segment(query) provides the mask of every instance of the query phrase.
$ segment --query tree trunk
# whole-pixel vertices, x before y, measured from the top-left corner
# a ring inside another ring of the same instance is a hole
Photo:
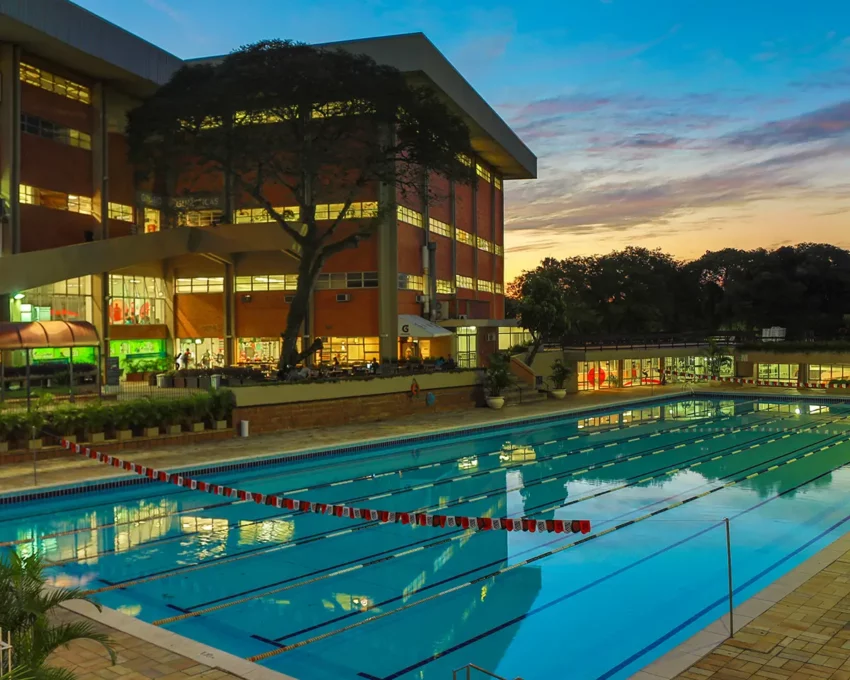
[[[321,341],[315,337],[309,347],[305,347],[299,352],[297,348],[298,336],[305,321],[309,310],[310,297],[320,265],[316,261],[315,249],[305,247],[302,251],[298,274],[298,282],[293,301],[290,306],[283,335],[283,344],[279,360],[278,371],[283,372],[295,366],[305,358],[310,356],[321,348]]]
[[[530,347],[528,354],[526,358],[526,364],[530,368],[539,350],[542,343],[542,337],[539,338],[534,339]]]

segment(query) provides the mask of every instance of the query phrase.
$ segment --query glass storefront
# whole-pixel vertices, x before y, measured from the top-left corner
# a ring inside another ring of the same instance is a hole
[[[177,347],[181,350],[189,349],[192,359],[190,368],[215,368],[225,366],[224,341],[220,338],[198,338],[188,339],[184,338],[177,340]]]
[[[275,364],[279,361],[281,350],[281,338],[239,338],[237,341],[237,362],[241,364]]]
[[[660,384],[660,380],[661,374],[660,369],[661,361],[657,358],[649,359],[629,359],[623,360],[623,369],[621,379],[621,387],[628,387],[644,385],[655,385]]]
[[[119,366],[124,372],[124,376],[128,373],[143,372],[158,370],[168,370],[173,368],[173,358],[167,348],[167,341],[163,339],[153,339],[149,340],[110,340],[110,356],[119,357]]]
[[[92,321],[91,286],[91,276],[86,276],[53,283],[19,293],[10,303],[10,320],[16,322],[26,322],[55,320],[78,321]]]
[[[316,355],[316,361],[328,365],[333,364],[335,359],[342,365],[364,363],[373,359],[381,360],[379,341],[378,337],[329,337],[322,337],[323,347]]]
[[[477,340],[477,327],[459,327],[456,329],[457,343],[457,357],[456,362],[459,367],[464,368],[472,368],[477,367],[478,363]]]
[[[71,348],[41,348],[31,350],[31,359],[33,364],[56,363],[67,363],[71,354]],[[76,364],[97,364],[97,349],[94,347],[79,347],[73,349],[73,362]]]
[[[664,361],[664,366],[667,373],[667,381],[674,382],[686,380],[691,375],[710,375],[712,371],[712,360],[705,356],[691,356],[689,357],[667,357]],[[734,362],[730,356],[728,361],[721,361],[715,360],[720,377],[734,377]],[[673,375],[673,373],[686,374],[685,376],[679,375]]]
[[[850,380],[850,364],[836,364],[826,365],[810,364],[808,378],[809,382],[815,382],[828,383],[834,380]]]
[[[130,275],[110,275],[110,323],[114,325],[149,324],[166,324],[166,286],[162,278]]]
[[[790,385],[796,385],[798,381],[799,371],[799,364],[758,364],[758,373],[757,378],[761,381],[774,381]]]
[[[578,362],[578,391],[591,390],[600,390],[618,387],[620,383],[617,360],[609,361],[583,362]]]

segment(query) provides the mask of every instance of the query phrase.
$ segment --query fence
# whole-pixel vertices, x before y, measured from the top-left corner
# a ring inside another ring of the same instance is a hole
[[[12,672],[12,656],[11,633],[3,630],[0,627],[0,677],[4,677]]]

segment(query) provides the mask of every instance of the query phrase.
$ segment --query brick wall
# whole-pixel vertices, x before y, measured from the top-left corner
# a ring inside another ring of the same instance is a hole
[[[432,390],[436,400],[433,406],[428,406],[424,389],[417,398],[406,392],[362,397],[298,403],[267,405],[237,408],[234,413],[234,425],[241,420],[249,420],[251,435],[285,430],[309,428],[343,424],[384,421],[418,413],[433,412],[459,411],[483,405],[483,392],[479,386]]]

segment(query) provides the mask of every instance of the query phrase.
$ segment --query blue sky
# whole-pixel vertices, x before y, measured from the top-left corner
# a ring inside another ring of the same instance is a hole
[[[628,245],[659,246],[685,259],[721,247],[768,247],[804,241],[822,241],[850,247],[850,8],[849,0],[711,0],[571,0],[522,2],[426,0],[133,0],[78,0],[78,4],[186,59],[228,52],[244,43],[271,37],[320,42],[415,31],[423,31],[519,134],[540,159],[539,180],[507,183],[507,276],[534,265],[542,256],[601,253]]]

